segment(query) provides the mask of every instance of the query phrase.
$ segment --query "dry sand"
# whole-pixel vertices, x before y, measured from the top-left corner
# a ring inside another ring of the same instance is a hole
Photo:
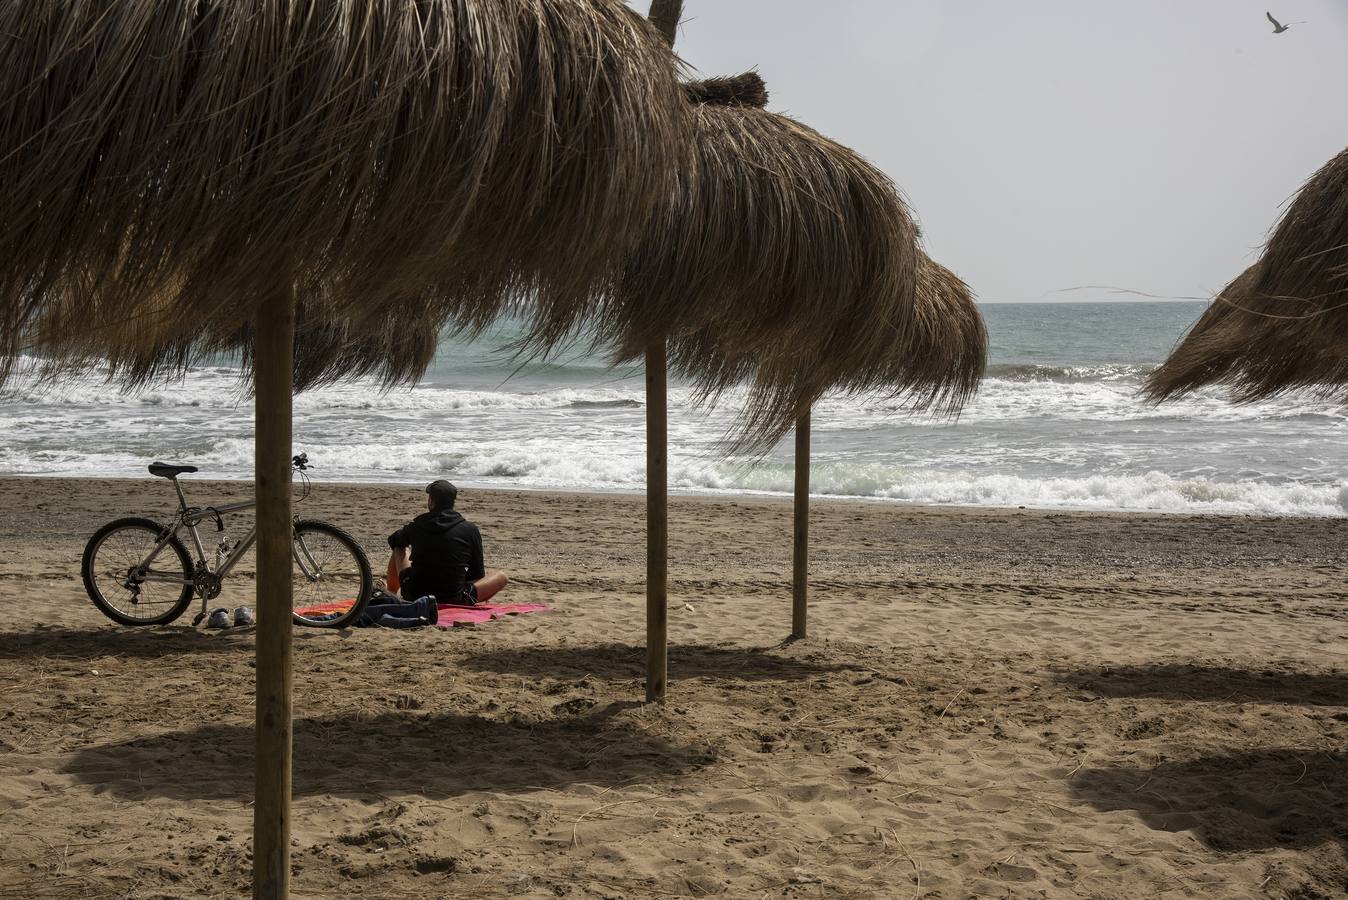
[[[1119,515],[817,503],[811,637],[788,646],[790,504],[768,500],[687,498],[672,501],[671,696],[664,707],[642,706],[644,544],[641,497],[464,491],[460,507],[483,526],[490,561],[515,575],[509,599],[551,602],[559,611],[447,632],[297,632],[294,884],[297,896],[554,897],[1338,897],[1348,894],[1348,521]],[[178,627],[138,630],[109,625],[85,598],[77,573],[83,542],[98,524],[119,514],[165,514],[172,496],[163,481],[0,480],[0,897],[221,897],[247,892],[251,814],[253,635]],[[303,510],[351,528],[381,566],[383,538],[421,499],[415,488],[320,485]],[[196,484],[194,500],[245,496],[249,486]],[[225,601],[247,602],[252,583],[240,580]]]

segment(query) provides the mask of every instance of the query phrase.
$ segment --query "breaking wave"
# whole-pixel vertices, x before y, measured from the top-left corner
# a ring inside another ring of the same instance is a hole
[[[1202,305],[1086,304],[1072,308],[988,308],[995,357],[974,401],[954,420],[914,414],[885,394],[824,397],[813,410],[812,489],[816,495],[897,503],[1276,515],[1342,515],[1348,498],[1348,417],[1344,407],[1295,393],[1250,406],[1232,406],[1219,391],[1205,391],[1156,407],[1139,402],[1138,386]],[[421,385],[385,391],[372,381],[343,384],[304,393],[295,399],[295,446],[308,452],[318,479],[412,484],[444,476],[469,485],[553,489],[640,491],[644,486],[644,398],[641,372],[609,370],[593,355],[519,365],[480,346],[449,342]],[[144,476],[147,463],[158,460],[196,463],[203,477],[250,478],[252,462],[252,409],[234,367],[221,363],[199,366],[181,383],[127,393],[96,378],[41,384],[33,360],[22,360],[19,375],[0,395],[0,474]],[[724,460],[718,442],[733,422],[739,396],[732,390],[714,410],[695,409],[690,391],[676,384],[670,390],[670,482],[676,492],[788,495],[794,482],[790,439],[760,460]],[[1070,348],[1080,363],[1057,363],[1063,348]]]

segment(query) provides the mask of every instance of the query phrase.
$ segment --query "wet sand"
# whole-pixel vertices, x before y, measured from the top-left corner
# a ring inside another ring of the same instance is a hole
[[[746,498],[674,498],[671,502],[670,698],[664,706],[641,705],[644,629],[642,497],[464,490],[459,507],[484,530],[489,562],[515,577],[503,600],[551,603],[558,611],[448,631],[297,631],[294,886],[297,896],[532,897],[1335,897],[1348,895],[1348,521],[1125,515],[819,502],[814,507],[811,637],[783,646],[790,622],[790,503]],[[133,630],[108,623],[87,601],[77,572],[84,541],[100,523],[122,514],[166,515],[172,495],[163,481],[3,479],[0,490],[0,897],[234,897],[248,890],[251,813],[253,637],[249,629],[210,633],[187,625]],[[320,485],[301,510],[355,532],[382,570],[386,536],[423,498],[412,488]],[[189,484],[195,502],[247,497],[248,484]],[[252,602],[245,570],[217,605]]]

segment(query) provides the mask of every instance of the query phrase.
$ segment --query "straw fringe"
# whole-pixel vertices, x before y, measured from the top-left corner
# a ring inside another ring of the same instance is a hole
[[[430,360],[436,328],[449,322],[472,331],[526,302],[553,329],[576,321],[686,164],[685,104],[673,57],[646,21],[618,0],[381,0],[82,3],[33,0],[0,7],[0,351],[0,381],[18,351],[31,346],[52,357],[54,370],[110,358],[117,377],[132,384],[174,375],[208,352],[246,349],[254,311],[290,279],[302,304],[299,384],[305,386],[364,371],[394,383],[415,380]],[[544,327],[535,337],[545,345],[561,334]]]
[[[986,338],[968,287],[919,251],[918,229],[899,191],[884,174],[851,151],[786,116],[768,113],[738,98],[767,96],[756,74],[701,83],[688,87],[696,155],[669,204],[656,214],[618,282],[599,300],[597,335],[617,340],[614,363],[636,361],[650,342],[667,339],[671,371],[692,382],[702,401],[713,401],[733,385],[749,382],[748,403],[729,442],[734,450],[761,451],[774,444],[825,391],[888,390],[918,408],[958,409],[971,395],[983,370]]]
[[[796,420],[828,392],[850,395],[878,391],[909,410],[956,416],[976,393],[986,367],[987,332],[972,291],[954,274],[922,253],[920,258],[918,285],[913,304],[913,324],[907,333],[887,323],[879,326],[885,341],[873,343],[868,356],[859,352],[848,357],[849,367],[828,384],[820,378],[814,364],[788,346],[765,352],[741,352],[728,348],[714,331],[705,331],[671,343],[671,363],[681,375],[699,384],[701,401],[714,401],[730,383],[749,382],[749,403],[726,441],[729,451],[761,454],[786,435]],[[710,371],[718,375],[714,385],[697,373]]]
[[[1261,259],[1225,288],[1143,388],[1144,397],[1156,403],[1214,383],[1226,386],[1237,402],[1254,402],[1294,389],[1311,389],[1322,398],[1343,400],[1348,382],[1348,149],[1317,172],[1302,189],[1270,237]]]

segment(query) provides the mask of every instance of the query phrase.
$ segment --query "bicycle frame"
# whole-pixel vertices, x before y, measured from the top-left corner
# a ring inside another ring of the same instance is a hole
[[[171,479],[179,500],[179,510],[171,527],[166,527],[158,542],[139,566],[142,581],[193,585],[201,596],[203,614],[211,597],[197,584],[197,573],[203,571],[210,573],[218,581],[224,579],[256,541],[257,533],[256,525],[241,539],[228,556],[213,571],[198,529],[202,522],[213,519],[220,523],[224,515],[255,508],[257,504],[255,500],[198,508],[190,507],[182,487],[176,477]],[[196,570],[190,579],[153,573],[150,567],[155,559],[184,528],[188,531],[196,558]],[[321,574],[320,567],[302,538],[294,541],[293,555],[306,579],[316,582]]]

